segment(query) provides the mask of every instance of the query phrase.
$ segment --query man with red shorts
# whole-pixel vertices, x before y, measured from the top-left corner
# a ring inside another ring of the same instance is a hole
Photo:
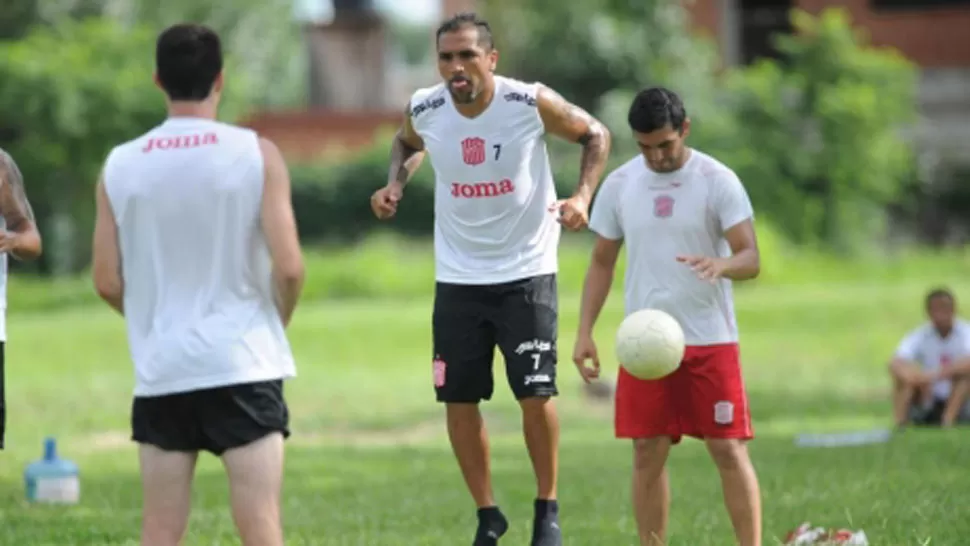
[[[624,289],[626,314],[649,307],[670,313],[683,326],[687,347],[681,367],[667,377],[649,381],[636,379],[620,368],[615,398],[615,436],[634,440],[633,500],[641,546],[665,544],[670,489],[665,464],[671,447],[686,434],[704,441],[719,471],[729,514],[740,546],[761,546],[761,514],[759,484],[745,444],[753,435],[739,359],[738,334],[733,308],[732,281],[754,278],[759,272],[759,258],[751,203],[737,175],[715,159],[683,144],[691,125],[679,96],[665,88],[651,88],[638,93],[629,111],[628,122],[642,153],[614,171],[604,181],[593,205],[590,228],[598,235],[586,278],[574,360],[587,383],[599,376],[599,360],[591,331],[609,293],[619,252],[625,240],[628,260]]]

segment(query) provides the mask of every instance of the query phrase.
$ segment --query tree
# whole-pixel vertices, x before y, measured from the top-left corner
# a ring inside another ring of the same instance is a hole
[[[663,82],[668,85],[695,66],[705,67],[709,54],[699,48],[699,41],[690,33],[688,12],[682,3],[663,0],[586,0],[582,2],[565,2],[558,0],[491,0],[484,7],[493,27],[503,71],[531,81],[540,81],[560,91],[578,105],[592,111],[600,109],[603,97],[618,89],[633,90]]]
[[[26,188],[47,243],[44,260],[39,264],[42,270],[55,273],[78,270],[88,263],[94,207],[94,186],[101,166],[111,147],[142,133],[163,120],[165,113],[163,97],[152,81],[152,55],[155,32],[141,25],[127,29],[109,19],[87,19],[79,21],[65,21],[55,26],[37,26],[20,41],[0,43],[0,114],[6,133],[0,142],[15,158],[24,174]],[[229,120],[239,113],[238,84],[227,87],[224,114]]]
[[[764,60],[730,74],[725,85],[727,92],[721,107],[732,113],[732,123],[702,129],[697,137],[740,174],[758,206],[795,242],[820,243],[845,252],[873,242],[884,226],[884,208],[897,196],[912,173],[913,154],[903,132],[916,117],[916,69],[894,50],[869,47],[864,36],[853,29],[843,9],[828,9],[816,17],[799,10],[792,11],[794,34],[777,37],[778,48],[786,55],[783,62]]]

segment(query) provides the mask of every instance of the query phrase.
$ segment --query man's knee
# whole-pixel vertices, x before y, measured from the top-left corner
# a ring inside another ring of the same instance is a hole
[[[709,452],[717,467],[722,470],[734,470],[743,467],[749,463],[749,456],[746,442],[739,439],[720,439],[710,438],[705,440],[706,445]]]
[[[635,472],[646,473],[652,476],[659,476],[666,462],[672,442],[671,437],[661,436],[648,438],[638,438],[633,441],[634,463],[633,465]]]
[[[555,408],[554,400],[553,396],[529,396],[517,400],[522,410],[526,414],[542,414]]]

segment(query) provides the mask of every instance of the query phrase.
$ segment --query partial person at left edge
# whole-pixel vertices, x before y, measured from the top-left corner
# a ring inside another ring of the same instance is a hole
[[[26,261],[36,260],[42,253],[42,241],[31,206],[25,192],[23,177],[14,159],[4,150],[0,149],[0,449],[4,449],[6,424],[5,391],[5,346],[7,337],[6,326],[6,306],[8,254],[16,259]]]

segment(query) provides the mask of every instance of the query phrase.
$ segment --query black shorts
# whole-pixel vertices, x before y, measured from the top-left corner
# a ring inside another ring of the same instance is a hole
[[[942,425],[942,419],[948,400],[943,398],[934,398],[928,407],[924,408],[916,396],[910,405],[910,418],[914,426],[937,427]],[[966,411],[961,411],[958,415],[956,421],[959,423],[967,423],[970,419]]]
[[[131,418],[132,438],[135,442],[153,445],[163,450],[192,452],[208,451],[219,457],[227,450],[248,444],[274,432],[281,432],[286,439],[290,434],[288,408],[283,398],[283,380],[277,380],[234,385],[153,397],[134,397]]]
[[[491,398],[494,388],[492,369],[496,345],[504,356],[507,380],[516,399],[556,396],[558,309],[557,279],[555,273],[505,283],[490,285],[464,285],[444,283],[436,283],[433,316],[433,372],[436,397],[439,402],[474,403]]]

